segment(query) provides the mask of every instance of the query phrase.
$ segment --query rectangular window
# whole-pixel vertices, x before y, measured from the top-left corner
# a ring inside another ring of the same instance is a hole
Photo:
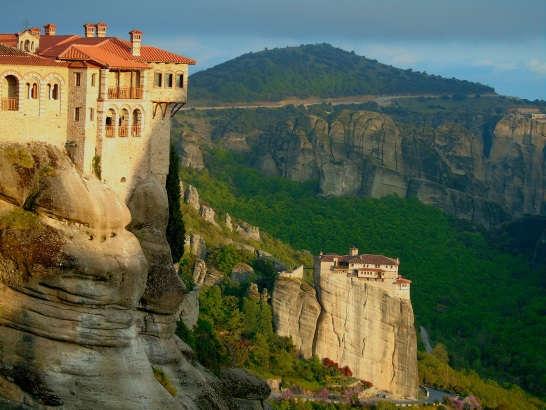
[[[90,108],[89,115],[90,121],[94,121],[94,108]]]
[[[92,73],[91,80],[91,87],[95,87],[96,85],[96,76],[98,76],[94,73],[93,75]]]
[[[163,82],[162,73],[155,73],[154,78],[154,86],[157,87],[161,87]]]
[[[76,86],[81,86],[81,73],[77,72],[76,72],[74,76],[75,87]]]
[[[184,75],[182,74],[180,75],[178,75],[178,79],[177,83],[179,88],[184,88]]]
[[[80,115],[81,107],[76,107],[74,110],[74,121],[78,122],[79,120],[80,122]]]
[[[168,74],[167,77],[167,82],[166,86],[170,88],[172,88],[174,85],[174,78],[173,74]]]

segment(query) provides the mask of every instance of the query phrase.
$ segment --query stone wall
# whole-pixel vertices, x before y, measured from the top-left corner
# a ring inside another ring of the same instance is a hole
[[[67,133],[67,117],[69,97],[68,80],[68,69],[63,67],[7,66],[0,64],[0,94],[3,98],[8,94],[3,80],[5,76],[12,75],[18,79],[19,111],[0,111],[0,142],[20,142],[41,141],[49,143],[64,149]],[[47,84],[59,84],[60,90],[59,100],[50,100],[47,91]],[[35,100],[28,98],[27,84],[37,83],[39,87],[39,98]]]

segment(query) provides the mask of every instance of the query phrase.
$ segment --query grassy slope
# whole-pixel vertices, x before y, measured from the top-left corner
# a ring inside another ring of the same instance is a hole
[[[546,353],[542,338],[546,331],[546,323],[542,314],[546,306],[543,296],[543,273],[531,270],[523,257],[501,252],[490,245],[482,234],[457,223],[438,210],[418,203],[393,197],[380,200],[359,198],[318,198],[313,184],[302,185],[277,178],[266,178],[225,153],[217,152],[206,161],[210,172],[195,173],[184,169],[183,177],[197,186],[203,198],[216,208],[226,211],[261,227],[276,237],[300,249],[344,252],[352,244],[358,244],[362,250],[401,257],[402,273],[413,280],[412,296],[417,322],[429,329],[434,341],[442,341],[448,346],[454,366],[473,368],[486,375],[515,382],[539,393],[544,394],[546,366],[542,359]]]
[[[318,44],[267,50],[254,53],[249,53],[209,69],[192,75],[190,92],[192,104],[232,102],[277,101],[290,97],[306,98],[311,97],[341,97],[374,94],[448,94],[493,93],[493,89],[483,85],[462,80],[448,79],[423,73],[395,68],[325,44]]]

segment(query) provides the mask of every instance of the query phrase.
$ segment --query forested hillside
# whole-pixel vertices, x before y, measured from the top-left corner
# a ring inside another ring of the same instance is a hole
[[[444,78],[440,76],[396,68],[340,49],[327,44],[318,44],[274,49],[246,54],[191,76],[190,99],[192,105],[205,105],[238,102],[277,101],[290,97],[304,98],[313,97],[342,97],[364,95],[467,94],[493,93],[494,89],[484,85],[463,80]]]
[[[483,375],[503,381],[515,382],[539,394],[544,394],[546,368],[543,358],[546,352],[541,337],[546,331],[544,291],[545,268],[532,269],[524,256],[499,250],[479,231],[468,225],[463,225],[438,210],[415,201],[389,197],[381,200],[349,197],[341,198],[322,198],[316,196],[317,188],[314,183],[300,184],[279,178],[268,178],[243,165],[245,160],[218,150],[206,157],[207,171],[183,170],[183,179],[197,185],[203,198],[214,207],[258,225],[275,236],[300,249],[343,252],[354,243],[367,252],[400,256],[402,273],[413,281],[412,294],[417,324],[427,327],[434,342],[445,342],[451,355],[449,360],[455,367],[475,369]]]

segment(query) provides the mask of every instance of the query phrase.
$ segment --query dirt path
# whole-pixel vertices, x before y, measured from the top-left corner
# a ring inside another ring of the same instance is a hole
[[[444,95],[422,95],[402,95],[384,96],[367,95],[347,97],[333,98],[286,99],[278,102],[259,102],[251,104],[243,103],[236,103],[213,106],[187,106],[183,110],[214,110],[237,109],[277,108],[279,108],[290,105],[300,105],[309,106],[322,104],[343,105],[360,104],[368,102],[375,102],[380,105],[389,105],[393,100],[409,98],[417,98],[422,97],[439,98]]]

